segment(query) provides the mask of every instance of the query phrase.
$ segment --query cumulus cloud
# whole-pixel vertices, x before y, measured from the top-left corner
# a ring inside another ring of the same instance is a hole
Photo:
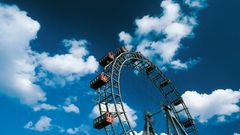
[[[136,127],[137,124],[136,121],[138,118],[136,114],[136,111],[131,108],[125,103],[123,103],[124,111],[125,109],[126,114],[131,126],[132,126],[132,128]],[[95,118],[99,116],[100,116],[99,110],[99,106],[97,105],[95,106],[94,107],[90,115],[89,114],[90,118]],[[108,104],[109,111],[113,113],[116,113],[116,110],[114,104]],[[105,105],[103,104],[101,104],[101,110],[104,112],[108,111],[107,110]],[[117,109],[119,112],[123,112],[123,110],[120,104],[117,104]],[[123,114],[121,114],[120,117],[122,121],[126,121],[126,120]],[[118,122],[118,121],[117,117],[115,121]]]
[[[158,58],[156,62],[161,65],[167,64],[171,64],[169,65],[176,63],[176,60],[174,60],[174,57],[179,49],[180,49],[181,45],[180,43],[183,38],[190,36],[195,25],[195,18],[187,16],[185,16],[181,13],[181,9],[179,5],[170,0],[166,0],[161,3],[161,7],[163,8],[163,15],[159,17],[153,17],[148,15],[136,20],[136,24],[137,28],[136,30],[137,36],[140,36],[145,37],[141,40],[137,46],[136,50],[142,52],[144,56],[150,57],[150,58],[155,60],[156,56]],[[178,66],[178,68],[186,68],[186,64],[179,63],[178,65],[175,64],[174,67]],[[159,40],[152,40],[151,38],[160,36],[163,35],[165,37]],[[152,37],[148,38],[151,33]]]
[[[131,35],[123,31],[119,33],[119,41],[125,43],[126,44],[130,44],[132,40],[132,39]]]
[[[78,133],[79,129],[77,128],[68,128],[67,131],[68,134],[74,134]]]
[[[208,122],[209,119],[214,117],[215,115],[218,119],[218,121],[222,122],[226,121],[225,116],[230,116],[234,113],[239,113],[240,111],[239,103],[240,101],[240,91],[235,91],[231,89],[216,89],[218,90],[214,90],[211,94],[201,94],[195,91],[186,91],[182,96],[191,113],[193,117],[197,118],[200,122],[205,123],[203,122]]]
[[[80,113],[79,109],[76,105],[72,104],[71,104],[67,106],[63,106],[63,109],[67,112],[71,112],[79,114]]]
[[[88,56],[89,54],[88,50],[86,49],[87,41],[85,40],[64,40],[63,42],[66,48],[67,46],[68,50],[68,53],[66,54],[57,54],[52,57],[51,56],[45,57],[42,58],[40,62],[44,69],[55,74],[65,76],[72,76],[76,75],[81,77],[89,73],[93,73],[97,70],[98,66],[98,64],[94,56]]]
[[[51,130],[49,129],[53,126],[52,125],[51,123],[52,119],[46,116],[41,116],[39,120],[39,122],[38,120],[35,124],[31,121],[30,121],[23,127],[26,129],[34,130],[37,131],[41,132]]]
[[[235,133],[232,135],[240,135],[239,133]]]
[[[27,15],[27,12],[21,10],[16,6],[0,4],[0,29],[1,33],[5,33],[0,35],[0,75],[0,93],[12,97],[17,98],[21,103],[26,104],[32,107],[35,107],[35,111],[43,109],[48,110],[52,110],[56,108],[47,104],[43,104],[47,100],[45,91],[38,85],[43,81],[45,85],[54,86],[58,81],[63,87],[67,81],[72,81],[88,74],[93,73],[98,68],[98,64],[94,56],[90,55],[87,46],[88,42],[85,40],[63,40],[63,44],[67,49],[67,54],[57,54],[51,57],[47,52],[41,53],[32,50],[30,44],[31,41],[37,38],[37,33],[40,29],[40,25],[38,21],[34,20]]]
[[[54,124],[52,124],[52,119],[46,116],[41,116],[39,120],[34,124],[33,121],[29,121],[29,122],[25,124],[24,128],[27,129],[36,131],[41,132],[49,131],[54,129],[61,133],[74,134],[78,134],[82,133],[86,135],[90,135],[89,133],[90,127],[88,125],[82,124],[78,127],[70,128],[65,128],[61,126]]]
[[[65,105],[63,106],[62,107],[64,111],[68,113],[72,112],[77,114],[81,113],[80,112],[79,108],[75,105],[74,106],[73,102],[77,102],[78,98],[75,96],[69,96],[71,97],[67,97],[65,101]]]
[[[43,70],[52,73],[56,77],[52,79],[55,81],[55,82],[49,84],[53,84],[56,82],[61,82],[64,86],[65,82],[65,81],[69,81],[78,80],[79,78],[88,74],[94,73],[98,68],[98,63],[95,57],[91,55],[89,55],[89,52],[86,47],[88,43],[86,40],[76,40],[72,39],[74,40],[63,40],[64,45],[67,49],[67,53],[65,54],[57,54],[53,56],[49,56],[48,54],[42,56],[38,59],[40,64],[41,64]],[[51,80],[46,80],[49,81]]]
[[[170,62],[171,68],[181,70],[187,70],[198,63],[199,61],[199,59],[190,59],[186,62],[181,62],[181,60],[177,59],[178,60],[174,60]]]
[[[126,41],[123,39],[129,39],[133,45],[131,45],[136,51],[140,51],[141,53],[155,62],[162,67],[166,68],[167,67],[175,69],[187,69],[198,62],[191,62],[196,60],[189,59],[184,62],[176,58],[179,51],[182,47],[181,41],[185,38],[189,37],[193,37],[193,29],[198,25],[197,22],[196,14],[192,15],[187,15],[182,12],[181,8],[179,3],[176,3],[171,0],[164,0],[161,4],[161,8],[163,9],[163,13],[159,16],[155,16],[147,15],[142,17],[135,20],[136,27],[135,32],[133,37],[129,34],[123,31],[119,33],[119,41]],[[127,42],[123,42],[126,46],[130,46]],[[202,0],[194,0],[199,2]],[[184,3],[189,3],[187,0]],[[195,14],[198,11],[194,11]]]
[[[31,40],[34,40],[40,28],[40,24],[38,22],[27,16],[27,12],[21,11],[18,7],[14,6],[10,6],[2,4],[0,4],[0,29],[1,33],[5,33],[0,35],[0,65],[1,63],[0,70],[0,93],[19,99],[23,104],[31,105],[31,106],[36,104],[40,101],[46,101],[45,93],[36,83],[35,71],[36,63],[33,57],[33,53],[29,45]]]
[[[69,134],[75,134],[84,133],[86,135],[90,135],[89,131],[90,129],[91,128],[87,125],[81,125],[80,127],[72,128],[68,128],[66,132]]]
[[[78,97],[76,96],[70,96],[65,99],[65,104],[69,105],[70,104],[74,102],[77,102],[78,101]]]
[[[172,67],[176,69],[179,69],[177,68],[182,69],[187,69],[188,67],[186,63],[183,63],[179,60],[175,60],[171,62]]]
[[[126,48],[129,50],[130,50],[134,47],[131,45],[132,40],[132,36],[130,34],[123,31],[119,33],[119,41],[125,44]]]
[[[34,108],[34,111],[47,110],[55,110],[58,108],[56,106],[44,103],[34,106],[33,110]]]
[[[161,4],[162,9],[163,7],[163,15],[160,17],[152,17],[149,15],[147,15],[143,17],[140,19],[138,19],[135,21],[137,28],[136,30],[137,34],[141,35],[141,36],[149,34],[150,32],[154,32],[158,34],[162,34],[161,33],[166,30],[163,29],[165,29],[170,25],[174,23],[180,16],[180,8],[179,4],[175,3],[172,2],[174,1],[169,0],[164,0]],[[172,27],[171,25],[170,27]]]
[[[206,7],[207,5],[207,4],[206,0],[184,0],[185,4],[186,4],[192,8],[201,8],[199,9]]]
[[[33,107],[33,110],[37,112],[37,111],[46,110],[44,111],[55,110],[63,110],[68,113],[72,113],[70,112],[74,113],[79,114],[80,112],[79,108],[74,104],[73,103],[77,102],[78,99],[77,96],[70,96],[66,98],[64,103],[63,104],[63,105],[54,106],[54,105],[43,103],[36,105]]]
[[[225,116],[219,116],[217,119],[218,122],[225,122],[226,120]]]

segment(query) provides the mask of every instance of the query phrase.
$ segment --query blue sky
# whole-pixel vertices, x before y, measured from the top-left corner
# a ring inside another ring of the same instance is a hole
[[[125,0],[117,1],[108,0],[104,1],[69,1],[65,0],[44,2],[40,0],[31,1],[17,0],[0,0],[0,11],[0,108],[0,134],[5,135],[21,134],[26,135],[73,134],[88,135],[103,134],[103,132],[93,129],[92,120],[96,115],[95,104],[91,101],[95,96],[94,91],[89,88],[89,81],[96,76],[95,71],[102,71],[97,61],[108,51],[112,51],[121,46],[125,46],[133,51],[139,51],[158,65],[174,83],[184,99],[197,123],[199,134],[240,135],[240,95],[239,86],[240,66],[239,62],[240,36],[239,1],[208,0],[152,0],[130,1]],[[132,70],[125,69],[122,74],[122,95],[136,132],[140,132],[143,127],[143,109],[159,106],[155,101],[160,99],[155,96],[153,86],[144,76],[134,74]],[[158,133],[165,133],[163,117],[158,116],[159,122],[155,122]],[[144,82],[144,86],[139,87],[139,82]]]

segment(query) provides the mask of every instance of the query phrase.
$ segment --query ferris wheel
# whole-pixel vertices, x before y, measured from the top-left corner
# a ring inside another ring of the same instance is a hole
[[[139,52],[130,52],[125,48],[121,46],[115,53],[109,52],[98,62],[103,67],[103,71],[94,79],[90,83],[90,87],[97,92],[96,103],[98,107],[99,112],[99,116],[93,120],[94,128],[99,129],[104,129],[106,135],[137,135],[133,128],[129,120],[123,100],[120,85],[121,71],[123,67],[129,67],[136,70],[150,80],[154,86],[156,91],[163,97],[161,105],[161,109],[159,112],[164,112],[167,125],[166,129],[167,135],[197,135],[197,132],[194,121],[190,114],[188,109],[173,83],[165,76],[161,70],[148,59]],[[156,135],[152,126],[152,117],[159,113],[157,112],[146,112],[144,118],[145,122],[143,131],[143,135]]]

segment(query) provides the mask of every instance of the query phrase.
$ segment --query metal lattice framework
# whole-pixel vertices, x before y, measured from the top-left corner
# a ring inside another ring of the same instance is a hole
[[[96,102],[99,107],[100,115],[104,114],[107,111],[109,111],[109,104],[114,105],[115,111],[115,118],[118,119],[120,126],[116,128],[113,123],[104,128],[106,135],[118,135],[116,134],[126,135],[130,134],[135,135],[129,121],[129,119],[126,114],[123,103],[121,95],[120,83],[121,71],[123,67],[130,67],[137,70],[151,80],[153,84],[160,93],[164,97],[163,101],[165,105],[169,106],[173,113],[172,113],[180,125],[185,130],[187,134],[191,135],[197,135],[197,133],[194,122],[186,106],[177,90],[170,80],[169,80],[157,66],[154,66],[154,69],[150,73],[146,72],[147,68],[152,65],[155,65],[151,61],[138,52],[124,52],[119,55],[111,62],[106,66],[105,66],[103,71],[109,80],[107,84],[97,89],[98,94]],[[104,106],[105,110],[102,109]]]

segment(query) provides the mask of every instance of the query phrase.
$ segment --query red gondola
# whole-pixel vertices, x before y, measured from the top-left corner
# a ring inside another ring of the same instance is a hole
[[[113,123],[114,119],[114,115],[112,113],[108,112],[106,112],[106,113],[100,116],[95,119],[94,120],[93,122],[94,128],[99,129],[101,129]]]
[[[119,56],[121,53],[129,51],[124,47],[122,47],[118,49],[117,50],[115,54],[115,57]]]
[[[114,54],[112,52],[108,52],[99,62],[99,64],[103,67],[104,67],[110,63],[110,62],[114,60]]]
[[[108,81],[107,77],[105,76],[103,72],[101,73],[94,79],[90,82],[90,86],[91,88],[96,90],[97,89],[106,84]]]

